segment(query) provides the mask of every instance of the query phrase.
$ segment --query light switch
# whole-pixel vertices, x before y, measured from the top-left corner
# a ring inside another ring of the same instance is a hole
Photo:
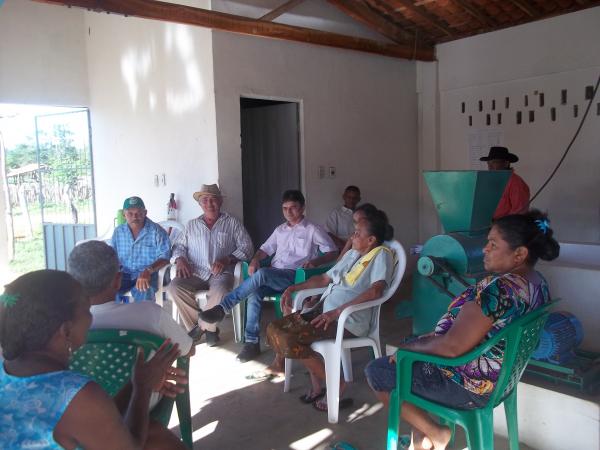
[[[318,169],[318,178],[321,179],[325,178],[325,167],[323,166],[319,166]]]
[[[336,167],[332,166],[330,166],[328,170],[328,174],[329,178],[335,178],[336,174]]]
[[[163,186],[166,186],[166,175],[164,172],[161,176],[161,181]]]
[[[159,185],[159,175],[157,174],[155,175],[154,176],[154,184],[157,188]]]

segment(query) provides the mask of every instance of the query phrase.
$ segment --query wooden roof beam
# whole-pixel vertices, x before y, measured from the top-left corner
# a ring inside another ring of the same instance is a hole
[[[429,23],[431,25],[450,37],[454,37],[454,33],[448,26],[443,23],[434,15],[430,13],[422,7],[418,7],[414,4],[412,0],[389,0],[389,3],[393,6],[400,8],[403,7],[405,8]]]
[[[529,4],[527,0],[510,0],[511,4],[512,3],[518,8],[524,12],[532,18],[536,18],[540,16],[540,13],[530,4]]]
[[[392,19],[395,25],[401,29],[414,34],[416,40],[427,45],[435,46],[436,40],[427,29],[420,26],[414,22],[407,19],[394,7],[390,5],[388,0],[363,0],[373,9],[385,11]],[[408,22],[408,24],[401,23],[401,21]]]
[[[479,8],[468,0],[451,0],[457,4],[475,18],[483,25],[490,28],[497,26],[497,25],[492,19],[492,18]]]
[[[345,14],[385,37],[397,43],[406,43],[406,41],[414,41],[414,35],[405,31],[393,24],[364,4],[356,1],[342,0],[328,0],[328,2],[340,10]]]
[[[104,12],[136,17],[197,26],[242,34],[348,49],[399,58],[431,61],[435,59],[433,48],[414,48],[409,45],[388,44],[362,38],[265,21],[177,4],[153,0],[30,0],[35,2],[59,5],[80,7],[99,12]]]
[[[304,2],[306,0],[289,0],[280,6],[274,9],[268,13],[259,18],[259,20],[271,21],[287,12]]]

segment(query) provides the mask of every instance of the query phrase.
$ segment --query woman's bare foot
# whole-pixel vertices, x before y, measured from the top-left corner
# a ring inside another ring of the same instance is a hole
[[[445,450],[451,438],[451,431],[449,427],[443,426],[439,426],[436,431],[435,436],[431,435],[424,438],[429,440],[433,446],[432,448],[435,450]]]
[[[413,428],[412,433],[411,440],[411,444],[408,450],[429,450],[432,448],[432,444],[430,440],[419,430]]]
[[[276,375],[282,375],[284,374],[285,366],[284,358],[276,354],[274,359],[270,365],[265,368],[265,372],[270,373]]]

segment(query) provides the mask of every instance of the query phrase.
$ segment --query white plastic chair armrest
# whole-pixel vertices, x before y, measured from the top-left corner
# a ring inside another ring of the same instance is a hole
[[[310,289],[306,289],[295,292],[293,300],[293,306],[292,311],[294,312],[301,308],[303,301],[307,298],[312,296],[321,294],[325,292],[326,288],[314,288]]]
[[[241,284],[242,280],[242,266],[243,262],[242,261],[238,261],[235,266],[234,271],[234,282],[233,287],[234,289],[238,287]]]
[[[164,302],[163,298],[164,288],[165,288],[164,284],[166,277],[167,271],[171,268],[172,264],[167,264],[159,269],[158,274],[158,288],[156,294],[156,302],[162,307]]]
[[[336,345],[340,345],[343,339],[344,331],[344,326],[347,319],[351,314],[357,311],[371,308],[380,305],[385,302],[387,298],[384,293],[384,296],[378,299],[354,305],[349,306],[344,309],[340,315],[338,319],[338,326],[336,334]]]

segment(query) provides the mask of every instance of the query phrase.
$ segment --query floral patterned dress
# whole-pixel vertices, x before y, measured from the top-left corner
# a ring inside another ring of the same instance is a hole
[[[0,432],[0,449],[63,449],[53,438],[54,429],[73,398],[91,379],[86,376],[69,371],[52,372],[26,377],[17,377],[7,374],[2,360],[0,359]]]
[[[514,320],[548,302],[550,298],[547,284],[544,278],[536,271],[526,278],[515,274],[506,274],[486,277],[475,285],[470,287],[452,301],[446,314],[439,320],[435,330],[435,335],[443,335],[449,330],[461,309],[468,302],[476,302],[481,308],[484,314],[493,320],[493,326],[486,336],[485,340],[489,339]],[[440,367],[443,374],[466,389],[478,395],[485,395],[492,392],[497,381],[503,361],[505,346],[504,342],[500,342],[483,355],[463,366],[451,367]]]

